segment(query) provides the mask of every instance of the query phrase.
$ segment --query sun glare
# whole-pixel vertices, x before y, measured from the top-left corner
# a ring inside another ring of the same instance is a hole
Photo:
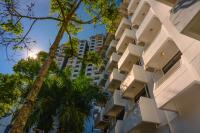
[[[32,49],[32,50],[28,52],[28,57],[31,58],[36,59],[37,57],[37,55],[40,50],[38,49]]]
[[[35,59],[37,58],[37,57],[36,53],[30,52],[28,55],[28,57]]]

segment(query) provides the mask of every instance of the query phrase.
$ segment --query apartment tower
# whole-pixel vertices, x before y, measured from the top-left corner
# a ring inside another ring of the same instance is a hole
[[[124,0],[120,7],[123,17],[112,40],[107,43],[109,45],[106,54],[108,60],[104,73],[109,75],[107,80],[103,85],[104,91],[113,94],[110,98],[99,114],[95,116],[95,128],[99,129],[103,132],[114,133],[200,133],[200,58],[200,0]]]
[[[72,69],[72,73],[71,78],[74,79],[78,77],[81,71],[82,67],[82,61],[78,58],[83,58],[85,54],[89,51],[93,51],[99,53],[102,47],[104,42],[104,38],[105,38],[103,34],[99,34],[92,36],[88,39],[90,40],[79,40],[78,51],[78,57],[65,58],[65,51],[68,47],[64,45],[62,45],[58,48],[56,56],[56,60],[58,65],[61,69],[67,67],[71,67]],[[99,81],[101,74],[99,71],[99,69],[92,64],[88,64],[86,67],[85,71],[85,75],[90,76],[96,85]]]

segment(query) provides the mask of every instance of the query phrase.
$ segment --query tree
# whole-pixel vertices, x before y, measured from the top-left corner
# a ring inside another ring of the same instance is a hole
[[[42,87],[43,88],[38,97],[38,101],[28,121],[26,129],[28,129],[34,126],[37,126],[34,128],[47,132],[56,127],[52,125],[57,119],[57,124],[58,132],[78,133],[83,132],[85,119],[87,118],[92,107],[92,102],[94,99],[98,102],[103,102],[100,98],[103,94],[98,87],[91,84],[91,79],[85,76],[81,76],[74,80],[70,79],[71,74],[68,69],[61,70],[63,71],[56,74],[48,75]]]
[[[33,16],[31,12],[31,8],[35,5],[32,1],[30,5],[25,6],[28,8],[26,13],[21,12],[19,9],[19,1],[15,0],[0,0],[1,9],[1,14],[0,12],[1,18],[1,26],[0,30],[1,38],[1,44],[6,46],[11,45],[15,48],[19,48],[28,47],[27,43],[31,43],[30,38],[27,37],[33,26],[37,21],[46,20],[53,20],[59,22],[59,29],[54,41],[50,48],[48,58],[42,66],[40,70],[24,103],[20,110],[14,123],[12,127],[11,133],[22,133],[28,119],[32,111],[36,101],[38,95],[41,90],[42,85],[55,56],[56,51],[60,42],[64,35],[64,33],[67,33],[69,37],[69,42],[72,35],[74,36],[79,30],[82,24],[95,23],[99,22],[104,23],[109,30],[112,30],[112,23],[117,15],[116,8],[114,0],[55,0],[51,0],[51,8],[52,16],[40,17]],[[81,20],[76,11],[82,3],[87,13],[91,15],[92,19],[87,21]],[[23,19],[31,19],[32,23],[26,33],[23,29],[22,22]]]
[[[47,53],[43,52],[39,52],[37,58],[38,59],[29,58],[20,60],[17,64],[15,64],[13,68],[14,72],[14,74],[0,74],[0,118],[5,116],[9,115],[14,112],[13,109],[16,110],[18,105],[23,102],[32,84],[35,79],[36,78],[42,64],[46,59],[48,55]],[[53,62],[49,70],[51,70],[48,72],[56,71],[58,70],[57,66],[55,62]]]
[[[57,119],[58,123],[57,127],[60,132],[71,132],[76,133],[83,132],[85,119],[87,118],[92,107],[92,102],[94,99],[98,102],[105,102],[103,93],[101,92],[99,88],[91,84],[91,79],[83,75],[74,80],[70,79],[71,75],[70,68],[66,68],[62,70],[58,70],[52,63],[52,65],[49,72],[43,83],[41,91],[38,96],[37,101],[25,127],[26,131],[29,131],[29,129],[35,127],[34,130],[41,130],[47,132],[55,128],[54,124]],[[7,76],[6,80],[0,80],[2,81],[0,88],[2,88],[0,94],[2,98],[0,99],[3,106],[4,107],[0,106],[0,109],[7,109],[3,112],[6,113],[13,109],[13,103],[19,103],[23,102],[31,85],[32,85],[42,63],[45,59],[47,53],[40,52],[36,59],[31,58],[25,59],[20,60],[14,67],[14,75],[2,75],[2,76]],[[20,96],[15,97],[16,92],[12,95],[14,91],[7,91],[7,86],[13,90],[20,90]],[[6,102],[11,98],[7,98],[8,94],[12,99],[11,103]],[[9,109],[5,108],[6,104],[10,104]],[[18,74],[18,79],[12,77]],[[19,82],[20,86],[16,84],[15,82]],[[15,114],[13,118],[15,120]],[[1,100],[3,98],[6,100]],[[17,110],[17,107],[14,108]]]
[[[0,118],[3,117],[4,117],[10,114],[11,112],[12,114],[12,109],[18,99],[21,95],[22,92],[21,88],[21,84],[22,84],[21,80],[20,80],[18,75],[9,75],[5,74],[7,75],[0,74]]]

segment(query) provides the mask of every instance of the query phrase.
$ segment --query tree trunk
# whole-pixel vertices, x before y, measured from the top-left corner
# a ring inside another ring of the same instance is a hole
[[[34,105],[36,101],[36,99],[40,91],[44,80],[48,72],[49,68],[52,63],[52,62],[55,57],[56,51],[61,40],[63,36],[67,26],[73,15],[80,5],[82,1],[82,0],[77,1],[79,2],[75,2],[71,11],[72,12],[68,14],[66,18],[63,16],[65,18],[64,21],[65,21],[62,25],[55,39],[53,44],[50,49],[48,58],[43,65],[40,70],[38,76],[35,81],[31,90],[28,95],[27,100],[23,105],[20,110],[15,121],[14,122],[12,127],[10,133],[23,133],[26,123],[34,107]],[[61,10],[62,12],[62,9]]]
[[[38,76],[35,81],[31,90],[28,95],[27,100],[23,105],[20,110],[15,121],[14,121],[13,125],[11,129],[11,133],[23,133],[24,128],[29,117],[34,107],[35,102],[38,95],[40,91],[44,80],[48,72],[48,70],[55,56],[56,51],[61,40],[64,34],[65,30],[65,28],[66,24],[63,24],[59,30],[58,34],[57,35],[53,44],[50,49],[49,56],[41,68],[39,72]]]

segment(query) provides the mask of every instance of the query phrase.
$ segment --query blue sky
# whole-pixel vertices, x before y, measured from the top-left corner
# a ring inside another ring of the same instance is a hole
[[[51,43],[53,42],[55,37],[57,33],[58,28],[56,25],[58,24],[54,21],[38,21],[34,27],[29,35],[32,39],[36,41],[37,43],[36,45],[32,46],[32,51],[35,52],[41,50],[48,51],[49,48]],[[83,27],[83,31],[81,32],[77,35],[79,39],[88,39],[88,37],[92,35],[101,33],[105,34],[107,32],[106,31],[103,25],[99,25],[95,26],[90,24],[91,25],[86,25]],[[15,63],[17,62],[9,61],[6,56],[5,47],[2,47],[0,44],[0,73],[12,73],[12,68]],[[37,0],[35,4],[34,13],[35,16],[47,16],[49,13],[49,0]],[[27,52],[25,51],[19,51],[13,57],[12,56],[14,52],[12,50],[8,50],[8,52],[10,56],[8,57],[13,58],[14,58],[15,61],[17,61],[22,58],[26,58],[27,56]],[[86,20],[90,19],[89,18],[89,17],[84,11],[82,5],[78,11],[78,13],[79,15]],[[31,21],[28,20],[24,21],[24,28],[26,29],[30,22]]]

